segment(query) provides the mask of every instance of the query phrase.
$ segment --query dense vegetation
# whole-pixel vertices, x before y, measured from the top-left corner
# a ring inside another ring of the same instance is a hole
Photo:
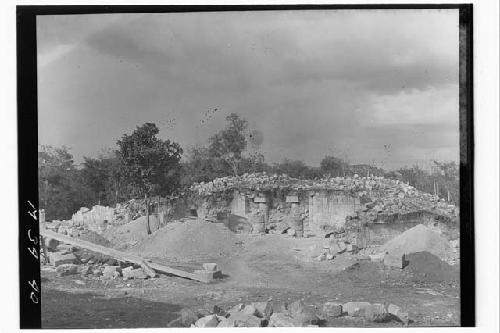
[[[432,172],[425,171],[416,166],[402,168],[396,171],[387,172],[371,165],[352,165],[338,157],[327,155],[322,159],[319,167],[312,167],[299,160],[285,159],[279,163],[271,164],[266,163],[258,148],[262,138],[260,132],[248,129],[248,121],[233,113],[226,117],[227,126],[210,137],[206,146],[199,146],[188,149],[181,161],[184,150],[178,143],[158,138],[159,130],[155,124],[149,122],[137,127],[132,133],[123,135],[116,145],[116,149],[96,157],[85,157],[82,165],[77,168],[67,147],[41,146],[38,154],[40,207],[46,209],[46,219],[68,219],[80,206],[105,205],[112,205],[132,198],[171,195],[198,182],[207,182],[220,177],[241,175],[247,173],[265,172],[271,174],[285,174],[290,177],[302,179],[318,179],[323,177],[352,176],[356,173],[360,176],[374,175],[400,180],[406,182],[420,190],[437,195],[451,202],[458,204],[459,192],[459,181],[458,166],[455,162],[436,162]]]

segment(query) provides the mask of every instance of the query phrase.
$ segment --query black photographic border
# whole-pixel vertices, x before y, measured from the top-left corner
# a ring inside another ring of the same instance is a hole
[[[459,52],[460,56],[459,75],[459,113],[460,147],[460,281],[461,327],[475,327],[475,261],[474,228],[474,150],[473,115],[473,4],[406,4],[298,5],[99,5],[83,6],[79,5],[63,6],[16,6],[17,78],[17,114],[19,210],[19,271],[20,329],[32,329],[41,328],[41,304],[40,261],[36,256],[39,249],[38,213],[34,207],[38,207],[38,168],[37,164],[38,140],[36,15],[99,14],[126,13],[171,13],[194,12],[237,11],[304,10],[428,9],[459,9]]]

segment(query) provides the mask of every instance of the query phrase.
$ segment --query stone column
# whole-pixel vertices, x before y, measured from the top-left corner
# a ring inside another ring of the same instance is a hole
[[[264,217],[264,223],[267,224],[268,220],[268,210],[267,199],[264,194],[260,194],[254,198],[254,202],[257,203],[258,203],[259,211]]]
[[[294,225],[290,226],[296,230],[297,237],[303,237],[304,233],[304,227],[303,220],[301,216],[301,212],[299,210],[299,200],[297,195],[290,195],[286,197],[286,201],[287,203],[291,203],[291,206],[290,217],[293,224]]]

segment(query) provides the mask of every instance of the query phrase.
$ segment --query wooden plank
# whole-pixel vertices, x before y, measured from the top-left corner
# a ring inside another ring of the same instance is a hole
[[[211,282],[202,276],[169,267],[156,262],[148,262],[142,257],[131,254],[88,242],[83,240],[60,234],[41,227],[40,230],[40,234],[45,237],[51,238],[82,248],[109,256],[121,261],[130,262],[149,268],[162,273],[170,274],[194,280],[206,283]]]

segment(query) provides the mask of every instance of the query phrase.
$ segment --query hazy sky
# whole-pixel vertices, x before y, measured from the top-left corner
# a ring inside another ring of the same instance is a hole
[[[160,127],[160,136],[178,141],[185,148],[195,144],[204,144],[209,136],[224,127],[225,116],[234,111],[248,120],[251,128],[261,131],[264,139],[261,148],[268,162],[275,162],[284,158],[301,159],[315,166],[326,153],[346,154],[351,162],[372,163],[391,168],[432,159],[458,160],[458,10],[354,10],[349,11],[293,11],[51,16],[38,16],[38,80],[39,144],[68,145],[79,163],[84,156],[95,156],[102,148],[113,147],[121,135],[146,122],[154,122]],[[207,118],[206,112],[216,108],[216,112]]]

